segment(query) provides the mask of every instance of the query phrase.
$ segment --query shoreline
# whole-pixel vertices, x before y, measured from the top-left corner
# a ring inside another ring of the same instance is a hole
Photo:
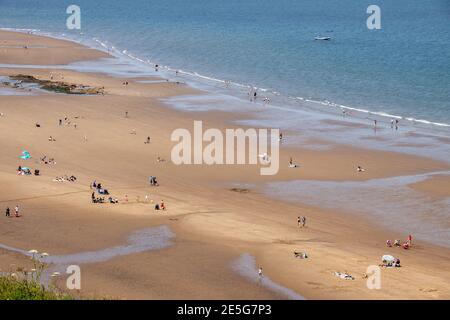
[[[246,252],[256,256],[258,263],[263,263],[270,278],[289,288],[293,279],[297,280],[292,289],[308,298],[387,298],[434,297],[437,291],[422,292],[416,286],[437,286],[438,298],[449,297],[449,291],[438,283],[448,275],[438,268],[448,264],[449,250],[421,241],[409,252],[396,252],[406,259],[409,265],[400,270],[399,279],[391,273],[386,274],[388,281],[400,289],[389,292],[371,292],[364,288],[364,281],[359,277],[353,284],[337,282],[331,275],[327,284],[321,280],[330,268],[344,268],[359,276],[369,263],[377,263],[380,255],[389,249],[384,248],[385,237],[390,233],[363,220],[347,225],[346,216],[334,215],[333,210],[285,203],[250,190],[250,194],[237,194],[226,189],[219,183],[239,181],[260,184],[266,181],[275,181],[335,179],[345,181],[365,181],[375,177],[391,177],[400,174],[415,174],[449,169],[449,164],[419,157],[351,148],[307,151],[303,146],[282,151],[281,164],[286,163],[290,153],[305,167],[294,173],[283,166],[277,179],[265,179],[254,175],[257,171],[247,166],[236,168],[199,167],[189,168],[151,162],[159,154],[167,158],[171,144],[168,138],[174,128],[192,127],[192,120],[200,117],[216,128],[228,127],[233,118],[217,112],[191,113],[172,110],[158,101],[161,97],[180,96],[193,90],[175,83],[140,83],[130,79],[130,88],[123,88],[121,79],[94,73],[58,70],[66,81],[85,84],[103,84],[107,90],[105,96],[77,97],[49,94],[30,96],[2,96],[0,111],[6,110],[5,127],[1,132],[5,138],[2,147],[5,151],[0,163],[0,180],[8,186],[7,198],[0,198],[0,203],[13,205],[14,199],[22,199],[27,210],[36,211],[23,221],[15,220],[1,227],[4,234],[1,241],[19,247],[35,241],[53,254],[95,249],[101,243],[115,244],[118,238],[144,221],[150,227],[162,222],[168,222],[175,231],[177,244],[170,252],[181,246],[185,251],[199,253],[199,247],[207,248],[201,260],[207,265],[212,265],[209,282],[199,279],[197,262],[188,259],[194,267],[184,264],[187,277],[182,281],[197,288],[195,297],[219,296],[214,285],[214,274],[238,281],[231,271],[224,270],[225,261]],[[151,205],[132,200],[114,207],[108,205],[96,207],[87,202],[89,193],[88,185],[94,177],[103,181],[119,194],[132,192],[144,199],[144,192],[150,192],[155,201],[162,197],[169,202],[169,210],[162,215],[152,213]],[[19,177],[13,173],[19,150],[26,147],[36,157],[43,152],[54,155],[57,160],[56,167],[44,167],[42,180]],[[131,288],[138,286],[143,297],[146,291],[135,282],[130,288],[116,279],[112,286],[104,282],[112,276],[111,269],[124,264],[123,258],[101,264],[100,269],[109,270],[104,276],[88,268],[90,280],[111,293],[122,292],[132,298]],[[169,266],[176,262],[176,257],[164,256],[166,250],[156,253],[138,254],[131,258],[150,267],[148,257],[157,256]],[[64,112],[73,117],[78,114],[80,129],[57,128],[56,121]],[[79,182],[73,185],[53,183],[48,178],[75,170]],[[150,149],[143,148],[142,142],[128,135],[132,127],[137,127],[141,141],[147,131],[155,137]],[[312,255],[309,261],[292,260],[292,249],[303,246]],[[300,232],[294,222],[299,212],[306,213],[312,226]],[[146,177],[154,171],[163,185],[156,190],[146,186]],[[356,175],[353,165],[354,161],[364,161],[370,169],[365,176]],[[121,269],[121,275],[128,277],[134,273],[149,276],[143,267],[136,265],[129,270]],[[76,239],[76,232],[70,230],[69,221],[77,221],[86,240]],[[170,267],[169,281],[172,291],[177,289],[177,270]],[[427,259],[432,259],[435,280],[424,275]],[[24,69],[39,77],[49,77],[50,71],[43,69],[28,69]],[[89,223],[92,219],[106,232],[100,238]],[[418,277],[418,284],[404,283],[407,271]],[[268,293],[244,283],[248,290],[261,297]],[[34,120],[44,124],[40,132],[29,132]],[[234,288],[224,285],[223,292],[234,298],[237,292]],[[49,145],[45,137],[57,131],[57,141]],[[58,189],[66,191],[61,197],[47,199],[46,195],[56,194]],[[308,263],[308,270],[296,268],[297,263]],[[130,110],[131,119],[123,119],[124,110]],[[89,136],[88,144],[81,142],[83,133]],[[35,222],[43,229],[33,235]],[[63,234],[68,240],[54,244]],[[175,296],[184,296],[181,289]],[[153,292],[146,297],[154,297],[158,294]],[[63,214],[55,215],[47,209]],[[144,173],[135,168],[146,168]],[[9,69],[0,68],[2,74]]]
[[[274,100],[282,97],[278,106],[287,104],[295,107],[300,102],[299,108],[310,108],[321,113],[331,112],[337,115],[345,110],[349,116],[356,111],[356,119],[362,120],[367,119],[377,119],[382,123],[385,119],[387,124],[392,119],[407,121],[407,126],[417,129],[427,129],[435,130],[444,129],[445,133],[449,133],[450,123],[443,123],[424,119],[416,118],[411,115],[402,115],[392,114],[382,111],[374,111],[358,107],[354,107],[331,102],[325,98],[321,100],[315,100],[311,98],[286,95],[272,89],[259,87],[252,84],[248,84],[236,82],[229,82],[227,85],[227,80],[220,79],[210,76],[200,74],[194,71],[187,71],[169,66],[165,65],[159,65],[160,72],[165,73],[164,77],[171,78],[170,74],[177,73],[182,76],[192,77],[187,79],[192,86],[201,85],[204,80],[212,82],[206,85],[211,89],[214,88],[214,83],[225,85],[227,89],[230,85],[235,87],[238,91],[245,90],[236,96],[243,98],[248,91],[255,88],[267,96]],[[22,29],[0,28],[0,31],[4,31],[31,34],[39,36],[47,37],[58,40],[77,43],[78,45],[85,46],[92,50],[97,50],[117,59],[124,57],[146,67],[153,68],[158,64],[154,61],[144,60],[130,53],[125,49],[118,49],[112,43],[111,46],[96,37],[92,37],[93,43],[86,43],[87,39],[81,40],[69,37],[65,34],[58,35],[51,33],[33,29]],[[330,106],[334,111],[327,110]],[[230,95],[236,95],[227,90]],[[421,124],[426,127],[421,128]],[[96,46],[92,46],[95,42]]]

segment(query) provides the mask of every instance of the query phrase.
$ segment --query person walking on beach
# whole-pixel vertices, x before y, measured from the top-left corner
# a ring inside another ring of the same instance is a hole
[[[6,217],[10,217],[10,208],[8,207],[7,206],[6,210],[5,214],[6,212]]]
[[[306,218],[307,217],[303,216],[301,218],[302,227],[305,227],[306,225]]]
[[[62,126],[62,119],[59,119],[59,126]]]
[[[148,135],[146,142],[143,143],[148,144],[150,144],[150,140],[151,140],[149,136]]]
[[[20,217],[20,210],[18,205],[16,205],[15,210],[15,217]]]
[[[301,224],[301,217],[299,217],[301,216],[297,217],[297,224],[299,228]]]
[[[263,276],[263,270],[261,266],[260,266],[258,270],[258,274],[261,279]]]

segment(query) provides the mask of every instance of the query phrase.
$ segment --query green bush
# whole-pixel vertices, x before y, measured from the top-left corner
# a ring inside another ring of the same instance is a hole
[[[24,279],[26,278],[20,279],[16,276],[9,275],[7,276],[0,276],[0,300],[67,300],[72,299],[69,295],[65,294],[61,294],[46,288],[34,280]]]

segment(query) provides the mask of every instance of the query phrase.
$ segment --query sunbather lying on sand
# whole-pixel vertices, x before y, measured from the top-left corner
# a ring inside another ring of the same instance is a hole
[[[59,182],[66,182],[66,181],[70,182],[74,182],[78,179],[76,177],[72,175],[69,177],[66,175],[58,177],[57,177],[52,181]]]
[[[18,169],[17,174],[20,175],[30,175],[32,174],[30,169],[28,168],[19,166]]]
[[[308,256],[306,252],[304,252],[294,251],[294,256],[297,258],[304,259],[308,258]]]
[[[55,158],[47,158],[47,156],[45,156],[41,158],[40,161],[41,163],[46,164],[56,164],[55,160],[53,159]]]
[[[299,166],[298,164],[294,163],[292,158],[291,156],[289,163],[289,168],[295,168]]]
[[[333,273],[338,277],[342,279],[349,280],[353,280],[356,279],[352,276],[346,273],[336,272]]]
[[[119,202],[120,201],[116,198],[109,197],[108,199],[109,203],[114,204],[118,204]]]

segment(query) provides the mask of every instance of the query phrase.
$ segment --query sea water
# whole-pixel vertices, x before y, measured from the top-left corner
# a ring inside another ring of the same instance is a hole
[[[68,3],[63,1],[0,0],[0,27],[36,31],[78,40],[88,44],[101,43],[142,62],[151,62],[210,79],[228,80],[233,83],[258,87],[260,93],[269,92],[300,100],[304,99],[410,118],[450,125],[450,2],[446,0],[413,1],[407,0],[380,0],[375,2],[381,8],[381,30],[368,30],[366,23],[370,1],[312,0],[228,0],[164,0],[137,0],[130,2],[115,0],[78,0],[73,3],[81,7],[81,30],[68,30],[66,24]],[[315,36],[330,36],[331,41],[314,41]]]

